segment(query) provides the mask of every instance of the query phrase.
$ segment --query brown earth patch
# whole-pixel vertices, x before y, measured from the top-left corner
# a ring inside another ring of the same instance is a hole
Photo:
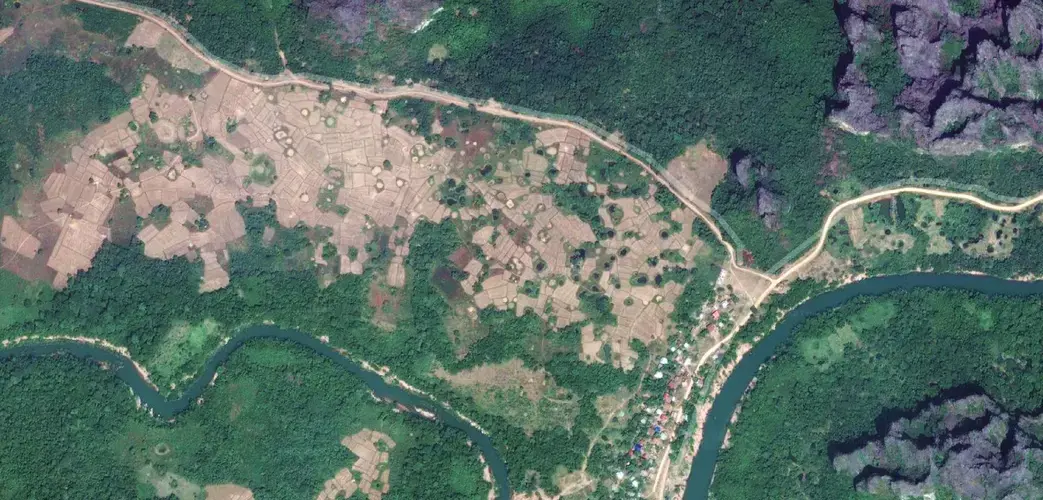
[[[694,146],[687,148],[683,154],[668,163],[667,170],[689,188],[690,192],[700,200],[708,203],[715,187],[726,176],[728,169],[728,161],[711,150],[705,141],[701,141]]]
[[[607,361],[601,358],[602,349],[604,342],[596,338],[593,324],[588,324],[581,329],[581,359],[588,363],[604,363]]]
[[[1016,226],[1012,221],[1010,215],[1001,215],[994,221],[990,220],[983,231],[983,238],[979,241],[963,248],[964,252],[975,257],[984,258],[1002,259],[1010,256],[1014,246],[1014,241],[1018,235],[1014,232]]]
[[[448,299],[452,300],[461,299],[464,295],[463,290],[459,282],[453,276],[453,271],[443,266],[441,266],[435,269],[433,276],[433,283]]]
[[[125,46],[136,46],[148,48],[156,48],[167,33],[162,27],[150,21],[144,20],[138,23],[125,42]]]
[[[449,260],[460,269],[464,269],[472,258],[471,253],[467,247],[461,247],[455,251],[449,256]]]
[[[30,257],[6,250],[0,250],[0,268],[6,269],[29,281],[45,280],[49,282],[53,281],[57,273],[47,265],[48,261],[61,233],[61,222],[52,221],[38,205],[47,199],[42,190],[36,187],[28,187],[23,190],[22,197],[19,201],[19,216],[16,221],[24,231],[40,242],[35,256]]]
[[[0,29],[0,44],[2,44],[15,33],[15,28],[12,26]]]
[[[941,233],[941,220],[944,213],[948,201],[941,199],[934,199],[931,203],[921,202],[916,215],[916,227],[926,233],[929,237],[926,252],[929,254],[946,254],[950,252],[954,246],[952,242]]]
[[[631,399],[632,395],[625,387],[622,387],[615,392],[609,394],[599,395],[596,399],[594,404],[598,414],[609,428],[623,428],[629,419],[630,415],[626,410],[618,411],[627,401]]]
[[[561,497],[582,498],[586,498],[593,493],[597,485],[588,473],[580,470],[579,471],[569,472],[562,471],[555,475],[554,482],[562,493]]]
[[[252,491],[248,488],[233,484],[222,484],[218,485],[209,485],[205,487],[206,496],[206,500],[253,500],[254,497]]]
[[[909,234],[899,232],[893,228],[880,224],[865,224],[866,236],[864,250],[883,252],[886,251],[897,251],[905,253],[912,249],[915,243],[915,237]]]
[[[842,281],[844,277],[850,270],[849,263],[836,258],[827,251],[823,251],[798,273],[800,277],[813,279],[818,281],[831,282],[835,282]]]
[[[491,147],[491,143],[495,136],[495,132],[490,124],[484,123],[473,125],[466,131],[458,141],[459,143],[458,148],[463,153],[460,157],[463,164],[468,164],[474,160],[481,154],[483,147],[487,152]],[[458,133],[458,121],[453,121],[450,126],[445,128],[445,132],[454,131]]]
[[[137,216],[133,202],[128,199],[124,199],[117,203],[110,215],[108,222],[110,230],[110,238],[113,243],[125,246],[130,245],[137,232]]]
[[[164,33],[155,48],[158,55],[175,68],[198,74],[203,74],[210,70],[210,65],[193,54],[182,45],[171,35]]]
[[[864,213],[862,207],[856,207],[849,211],[844,215],[844,219],[847,223],[850,237],[855,248],[863,248],[865,241],[865,232]]]
[[[340,469],[332,479],[326,481],[316,500],[333,500],[341,498],[352,498],[358,489],[371,500],[379,500],[388,492],[390,472],[388,465],[390,452],[397,444],[385,434],[367,428],[353,435],[345,438],[340,442],[359,458],[350,468]]]
[[[202,495],[203,489],[183,476],[170,472],[160,472],[151,465],[147,465],[138,471],[138,477],[139,481],[149,483],[155,488],[157,498],[168,498],[175,497],[179,500],[196,500]]]
[[[385,288],[383,284],[375,280],[370,283],[369,290],[369,303],[373,310],[372,323],[379,328],[386,331],[393,330],[399,313],[400,301],[394,293]]]
[[[472,315],[467,306],[462,304],[454,308],[453,314],[448,315],[444,322],[451,342],[455,348],[454,351],[458,359],[463,359],[468,354],[470,346],[488,335],[488,328],[484,327],[478,320],[476,315]]]
[[[374,283],[370,287],[370,294],[369,296],[370,306],[376,309],[381,309],[388,300],[389,298],[388,294],[382,290],[378,284]]]

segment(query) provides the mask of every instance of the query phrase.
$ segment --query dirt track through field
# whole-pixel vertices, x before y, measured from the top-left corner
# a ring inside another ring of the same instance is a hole
[[[627,144],[621,140],[603,138],[597,133],[571,121],[529,115],[506,109],[489,99],[486,103],[475,104],[477,111],[491,115],[523,121],[534,124],[572,129],[588,137],[602,146],[624,156],[641,167],[655,180],[667,187],[677,198],[706,222],[716,237],[729,253],[728,268],[770,281],[770,285],[753,301],[758,307],[776,288],[812,261],[824,248],[829,229],[843,210],[858,205],[901,194],[913,194],[958,200],[971,203],[990,210],[1007,213],[1021,212],[1043,201],[1043,192],[1016,204],[1004,205],[989,202],[972,194],[917,187],[900,187],[869,193],[839,204],[826,217],[821,227],[816,245],[777,276],[772,276],[738,263],[735,249],[725,238],[714,218],[710,216],[708,202],[691,195],[691,190],[665,172],[661,172],[629,153]],[[229,66],[224,62],[210,56],[190,42],[180,30],[163,17],[157,16],[139,7],[113,0],[75,0],[83,3],[133,14],[157,24],[177,39],[185,48],[220,72],[247,84],[268,88],[290,85],[297,85],[319,90],[332,89],[345,92],[353,92],[367,99],[382,100],[410,98],[463,107],[474,104],[470,99],[419,85],[381,88],[337,80],[328,84],[296,76],[287,70],[284,74],[262,76]]]
[[[766,280],[770,283],[756,298],[752,297],[754,306],[760,306],[777,288],[813,261],[825,247],[828,232],[844,209],[901,194],[915,194],[923,196],[957,200],[1001,213],[1018,213],[1043,202],[1043,192],[1015,204],[1005,205],[989,202],[972,194],[919,187],[901,187],[872,192],[844,202],[833,208],[823,221],[816,244],[801,257],[774,277],[738,263],[736,249],[725,238],[716,220],[710,214],[709,201],[696,198],[690,189],[679,182],[667,172],[658,170],[630,153],[628,145],[622,140],[603,137],[596,132],[571,121],[530,115],[507,109],[492,100],[478,103],[460,96],[418,85],[380,88],[339,80],[325,83],[297,76],[288,71],[278,75],[259,75],[235,68],[209,55],[191,43],[180,30],[163,17],[155,15],[137,6],[109,0],[75,0],[83,3],[133,14],[157,24],[173,36],[192,53],[229,77],[248,84],[266,88],[294,85],[320,90],[331,89],[344,92],[352,92],[367,99],[382,100],[409,98],[462,107],[474,106],[477,111],[490,115],[518,120],[538,125],[567,128],[583,134],[600,145],[625,157],[641,167],[656,181],[664,185],[687,207],[695,212],[710,228],[714,235],[727,250],[729,260],[726,266],[736,272],[740,272]],[[732,340],[745,321],[737,321],[734,330],[702,355],[691,371],[696,372],[721,348]]]
[[[297,76],[288,70],[280,75],[259,75],[235,68],[211,56],[191,43],[179,29],[166,19],[139,7],[121,2],[108,0],[75,0],[79,2],[132,14],[157,24],[173,36],[197,57],[205,61],[217,70],[241,82],[265,88],[295,85],[318,90],[331,89],[344,92],[351,92],[370,100],[387,100],[401,98],[411,98],[466,108],[474,104],[476,111],[495,116],[519,120],[538,125],[567,128],[581,133],[600,145],[625,157],[641,167],[655,180],[664,185],[684,204],[706,222],[715,236],[727,249],[729,256],[729,267],[738,272],[748,273],[770,280],[770,276],[738,264],[735,248],[724,237],[714,218],[709,215],[709,201],[697,200],[691,193],[689,189],[679,184],[669,173],[658,170],[630,153],[628,145],[621,140],[608,139],[591,130],[570,121],[529,115],[506,109],[492,100],[478,103],[460,96],[436,90],[419,85],[378,88],[356,83],[337,80],[325,83]]]

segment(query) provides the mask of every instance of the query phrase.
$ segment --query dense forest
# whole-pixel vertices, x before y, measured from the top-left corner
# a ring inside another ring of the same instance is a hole
[[[331,362],[298,347],[276,341],[255,341],[236,351],[221,370],[218,382],[204,393],[203,402],[169,422],[152,419],[136,408],[123,383],[89,362],[65,356],[42,358],[12,358],[0,363],[0,382],[6,389],[0,401],[0,428],[4,436],[0,450],[7,459],[0,462],[0,487],[9,498],[154,498],[157,489],[141,473],[151,467],[153,477],[170,473],[199,486],[229,482],[250,487],[257,498],[312,498],[339,469],[350,467],[357,458],[339,441],[367,427],[388,434],[397,444],[390,452],[390,498],[484,498],[489,488],[482,480],[477,450],[467,447],[463,433],[428,421],[392,412],[390,406],[373,401],[363,383]]]
[[[60,56],[36,54],[29,57],[22,69],[6,75],[0,75],[0,120],[0,213],[10,209],[20,194],[22,185],[43,174],[47,142],[59,139],[67,132],[86,130],[92,124],[106,121],[129,105],[129,97],[120,86],[107,77],[105,67],[91,62],[77,62]]]
[[[137,16],[114,10],[81,3],[70,3],[62,6],[63,11],[73,14],[79,18],[85,30],[106,35],[110,39],[117,45],[122,45],[132,32],[140,20]]]
[[[810,319],[797,329],[775,358],[764,366],[732,430],[731,446],[722,452],[712,489],[716,498],[854,498],[853,478],[834,471],[830,461],[830,446],[875,434],[878,415],[903,411],[955,387],[976,386],[1010,411],[1033,411],[1043,402],[1043,368],[1035,361],[1043,345],[1037,330],[1043,319],[1038,297],[987,296],[963,291],[918,289],[875,297],[863,297]]]
[[[212,53],[234,65],[243,66],[251,70],[266,73],[278,73],[284,69],[279,53],[280,49],[287,58],[287,67],[294,71],[349,78],[354,77],[356,62],[346,54],[349,48],[338,43],[337,27],[331,21],[309,18],[307,10],[298,3],[285,0],[268,1],[262,0],[214,0],[203,2],[185,2],[178,0],[133,0],[138,4],[159,10],[171,16],[186,27],[190,33]]]
[[[964,156],[935,156],[923,154],[915,149],[915,145],[907,141],[878,139],[868,136],[849,135],[839,144],[847,177],[866,187],[879,186],[910,178],[945,180],[974,186],[1003,196],[1020,197],[1035,194],[1043,187],[1043,174],[1037,166],[1043,161],[1041,153],[1032,149],[1020,150],[1008,149],[995,152],[982,152]]]

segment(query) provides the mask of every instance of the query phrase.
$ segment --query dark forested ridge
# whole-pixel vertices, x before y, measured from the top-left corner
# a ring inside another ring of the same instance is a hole
[[[1043,321],[1039,296],[1020,298],[982,295],[968,292],[916,290],[858,299],[807,321],[797,329],[779,354],[763,368],[733,430],[730,447],[722,452],[712,489],[717,498],[855,498],[854,477],[836,471],[831,463],[833,447],[867,436],[878,436],[877,416],[906,410],[957,387],[976,386],[1009,412],[1032,412],[1043,402],[1043,369],[1037,359],[1043,343],[1037,328]],[[945,487],[938,490],[945,499]]]

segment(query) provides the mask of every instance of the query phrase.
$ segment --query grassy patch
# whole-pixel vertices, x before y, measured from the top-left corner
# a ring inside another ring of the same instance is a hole
[[[178,377],[194,370],[197,366],[188,366],[194,362],[198,362],[205,358],[218,343],[223,330],[217,322],[209,319],[197,324],[177,324],[168,333],[158,348],[156,356],[151,360],[150,365],[153,369],[156,383],[162,387],[162,382],[176,382]]]
[[[251,168],[248,177],[249,182],[258,184],[264,186],[271,186],[277,178],[276,171],[276,167],[274,161],[266,154],[261,154],[254,157],[250,164]]]
[[[816,367],[820,370],[825,371],[835,364],[844,354],[846,348],[857,345],[859,341],[859,334],[868,329],[886,326],[888,322],[896,313],[895,304],[891,302],[875,302],[866,306],[866,308],[851,318],[850,322],[839,327],[825,337],[811,338],[805,339],[801,344],[801,351],[807,363]]]

